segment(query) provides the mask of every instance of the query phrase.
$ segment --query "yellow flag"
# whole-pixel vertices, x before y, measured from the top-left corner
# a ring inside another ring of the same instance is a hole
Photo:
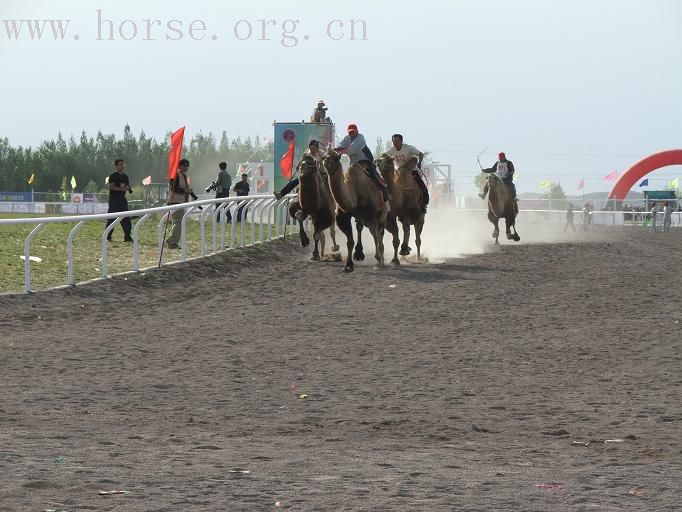
[[[541,181],[539,185],[542,188],[549,188],[551,187],[553,183],[550,181]]]
[[[676,190],[679,189],[679,178],[675,178],[677,179],[671,180],[668,184],[668,188],[672,190]]]
[[[75,177],[76,176],[72,176],[70,184],[71,184],[72,189],[75,189],[77,185],[77,183]]]
[[[105,184],[108,184],[109,182],[109,176],[107,176],[104,181]]]
[[[30,185],[33,184],[35,177],[35,173],[32,173],[32,174],[28,180],[27,179],[27,183]]]

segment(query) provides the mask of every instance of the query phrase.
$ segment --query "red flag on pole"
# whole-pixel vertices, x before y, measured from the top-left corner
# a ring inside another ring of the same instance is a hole
[[[151,185],[152,181],[152,179],[151,175],[149,176],[148,176],[142,180],[142,184],[145,185]]]
[[[290,143],[288,150],[282,157],[280,165],[281,165],[281,175],[287,179],[291,179],[293,175],[294,152],[295,148],[295,141]]]
[[[171,148],[169,154],[169,159],[168,180],[175,180],[176,176],[182,149],[185,127],[183,127],[171,134]]]
[[[607,181],[613,181],[617,180],[618,176],[618,172],[617,171],[613,171],[604,177],[604,180]]]
[[[585,189],[584,188],[584,179],[581,179],[581,180],[577,188],[577,190]]]

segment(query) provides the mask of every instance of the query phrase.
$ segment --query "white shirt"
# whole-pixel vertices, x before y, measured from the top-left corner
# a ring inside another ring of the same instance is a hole
[[[326,152],[319,148],[316,154],[312,154],[308,148],[304,153],[310,156],[318,163],[323,159],[326,153]]]
[[[408,159],[413,156],[418,158],[420,154],[419,150],[413,146],[406,144],[402,144],[400,151],[394,147],[392,147],[385,152],[393,158],[395,169],[398,169],[403,166]],[[418,170],[416,162],[411,170]]]
[[[507,178],[509,174],[508,169],[507,162],[498,161],[497,164],[496,171],[495,173],[498,178],[502,179]]]

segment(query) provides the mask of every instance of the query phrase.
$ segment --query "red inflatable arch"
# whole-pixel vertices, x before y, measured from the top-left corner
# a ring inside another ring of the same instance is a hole
[[[660,152],[649,156],[636,163],[619,177],[608,196],[609,199],[624,200],[630,190],[642,177],[655,170],[664,167],[674,165],[682,165],[682,149],[674,149]]]

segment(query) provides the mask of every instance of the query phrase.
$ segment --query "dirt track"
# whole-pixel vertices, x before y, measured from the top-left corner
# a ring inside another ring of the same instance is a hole
[[[0,399],[0,510],[22,511],[281,510],[538,510],[680,510],[682,452],[681,341],[682,337],[680,233],[652,234],[635,228],[565,236],[566,243],[529,244],[531,227],[524,227],[522,244],[494,249],[483,239],[486,254],[375,271],[367,261],[349,275],[341,273],[341,263],[309,263],[309,251],[281,242],[139,276],[29,296],[1,298]],[[127,490],[127,495],[99,496],[98,490]]]

